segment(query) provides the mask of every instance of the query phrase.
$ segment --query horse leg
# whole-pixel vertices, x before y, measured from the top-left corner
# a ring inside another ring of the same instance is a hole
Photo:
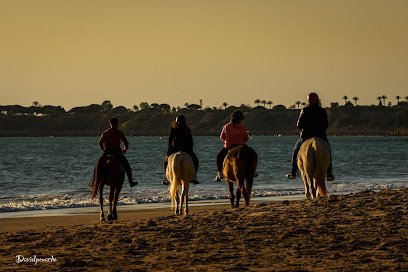
[[[181,190],[180,199],[179,215],[182,215],[183,213],[183,207],[185,199],[185,190],[184,181],[182,181],[182,186]]]
[[[226,182],[229,190],[229,197],[231,205],[232,210],[235,206],[234,205],[234,197],[233,186],[233,182],[232,182],[227,179],[226,178]]]
[[[177,190],[175,196],[176,203],[175,214],[176,215],[178,216],[180,213],[179,207],[180,203],[180,201],[178,189]]]
[[[246,178],[245,185],[246,190],[247,194],[247,204],[245,205],[249,206],[252,189],[253,181],[253,176],[250,176]]]
[[[308,174],[309,183],[311,191],[312,198],[315,199],[317,197],[316,192],[316,181],[314,177],[310,175],[310,177]]]
[[[244,182],[240,180],[239,181],[239,188],[241,192],[243,197],[244,197],[244,208],[248,206],[249,206],[249,200],[248,193],[245,186],[244,187]]]
[[[182,195],[184,196],[182,196],[185,202],[184,214],[187,215],[188,215],[188,194],[189,184],[187,183],[183,183],[183,189],[182,187],[183,192]],[[182,207],[184,205],[181,205],[181,209]]]
[[[103,206],[103,189],[104,185],[105,184],[101,183],[99,189],[99,195],[100,211],[100,221],[105,221]]]
[[[112,220],[116,220],[118,219],[117,210],[117,205],[119,196],[121,189],[121,187],[117,187],[115,190],[113,205],[112,218]]]
[[[307,199],[311,199],[311,195],[309,186],[308,181],[307,175],[302,171],[301,170],[302,179],[304,184],[305,190],[305,196]]]
[[[249,206],[249,196],[247,191],[245,187],[246,186],[242,186],[242,194],[244,198],[244,208]]]
[[[113,186],[110,186],[109,201],[109,206],[108,217],[108,221],[112,221],[112,214],[113,204],[115,189]]]
[[[236,195],[236,202],[234,207],[237,208],[239,208],[240,199],[241,197],[242,191],[239,186],[237,186]]]

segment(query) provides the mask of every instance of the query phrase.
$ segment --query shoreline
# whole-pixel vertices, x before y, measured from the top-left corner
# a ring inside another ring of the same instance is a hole
[[[95,213],[99,213],[99,204],[95,204],[96,206],[73,207],[61,208],[54,208],[30,210],[0,212],[0,219],[13,218],[38,217],[70,216],[79,215],[85,215]],[[159,202],[157,203],[127,204],[118,204],[118,210],[128,212],[143,210],[165,209],[170,207],[170,202]],[[282,195],[259,197],[255,197],[251,198],[251,201],[258,202],[268,202],[290,200],[300,200],[304,198],[304,194],[294,194],[290,195]],[[229,205],[229,198],[224,199],[204,200],[189,200],[190,207],[202,206],[225,205]],[[105,201],[104,208],[107,209],[109,204]],[[342,195],[352,193],[350,192],[340,194]]]
[[[95,224],[99,223],[99,206],[97,207],[90,207],[70,208],[24,211],[10,212],[0,213],[0,232],[19,231],[26,231],[41,228],[61,226],[73,226],[85,224]],[[119,221],[140,220],[153,218],[163,216],[172,216],[173,212],[170,208],[170,202],[156,203],[125,205],[118,205],[118,209]],[[211,201],[207,200],[189,201],[190,212],[192,215],[199,212],[212,211],[217,211],[230,209],[230,204],[228,199],[216,200]],[[288,195],[286,196],[258,197],[250,199],[252,204],[289,201],[303,200],[305,195]],[[107,215],[108,205],[104,204],[105,217]]]

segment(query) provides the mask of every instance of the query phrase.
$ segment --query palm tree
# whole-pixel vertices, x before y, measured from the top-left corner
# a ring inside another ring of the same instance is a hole
[[[382,104],[382,97],[380,96],[378,96],[377,99],[379,102],[379,106],[383,105]]]
[[[261,100],[259,99],[257,99],[254,101],[255,105],[256,103],[258,107],[261,102]]]
[[[355,106],[357,106],[357,102],[359,99],[359,97],[354,97],[352,98],[355,102]]]
[[[40,105],[38,101],[35,101],[31,104],[35,107],[38,107]]]
[[[303,108],[308,104],[306,102],[302,102],[301,104],[303,107]]]
[[[298,109],[300,108],[301,102],[300,101],[296,101],[295,104],[296,104]]]
[[[269,105],[269,109],[271,109],[271,107],[273,103],[273,102],[269,100],[267,103]]]
[[[383,100],[383,105],[387,104],[386,103],[386,99],[389,98],[385,95],[382,95],[381,97]]]
[[[346,104],[349,98],[349,97],[345,95],[344,97],[343,95],[343,98],[345,102],[345,104]]]
[[[187,108],[189,104],[188,102],[187,102],[183,105]]]
[[[266,100],[262,100],[261,103],[262,103],[265,108],[266,106],[267,101]]]
[[[398,95],[395,97],[397,101],[397,105],[398,105],[400,101],[399,101],[401,98],[402,97]]]
[[[226,109],[228,105],[228,103],[227,102],[223,102],[223,104],[221,104],[225,107],[223,108]]]

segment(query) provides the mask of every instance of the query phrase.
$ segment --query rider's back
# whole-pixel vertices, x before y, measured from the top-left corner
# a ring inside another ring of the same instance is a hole
[[[117,151],[121,149],[120,145],[122,140],[125,144],[127,142],[126,138],[124,134],[121,130],[114,128],[110,128],[105,131],[104,132],[101,137],[101,141],[102,141],[104,146],[104,150],[109,151]]]
[[[301,113],[298,120],[298,128],[302,130],[300,137],[304,139],[308,139],[314,137],[325,138],[327,137],[326,132],[327,127],[328,129],[328,121],[327,114],[326,110],[318,105],[311,105],[304,108]]]

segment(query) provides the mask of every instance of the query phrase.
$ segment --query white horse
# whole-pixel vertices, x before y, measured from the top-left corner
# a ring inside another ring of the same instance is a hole
[[[326,188],[325,182],[327,171],[329,167],[330,163],[330,148],[327,142],[319,138],[312,138],[307,140],[302,144],[299,152],[297,161],[305,187],[305,194],[307,199],[311,199],[328,196],[328,192]]]
[[[188,197],[189,183],[196,177],[196,171],[192,159],[190,155],[184,152],[178,152],[173,154],[168,157],[168,165],[166,169],[166,177],[170,183],[170,189],[171,209],[175,208],[174,207],[174,201],[176,201],[175,214],[178,215],[182,215],[182,211],[184,202],[185,202],[185,207],[184,212],[187,216],[188,212]],[[179,198],[179,189],[181,186],[181,194]]]

